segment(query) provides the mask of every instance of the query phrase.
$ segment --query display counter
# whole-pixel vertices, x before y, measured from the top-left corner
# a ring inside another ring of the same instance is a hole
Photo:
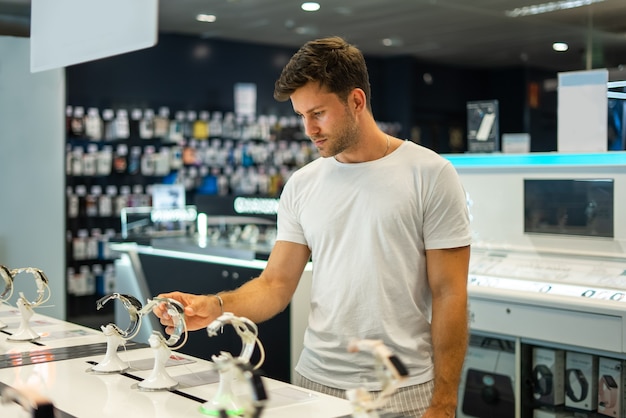
[[[106,346],[104,333],[98,331],[44,316],[36,313],[31,320],[32,327],[41,337],[33,342],[16,342],[8,340],[19,324],[18,311],[3,304],[0,308],[0,317],[8,326],[0,332],[0,392],[8,386],[14,389],[28,389],[52,401],[58,417],[118,417],[122,416],[179,417],[208,416],[200,412],[200,407],[217,393],[219,377],[212,362],[173,351],[166,364],[166,371],[179,383],[175,389],[162,391],[144,391],[136,385],[150,375],[154,361],[153,349],[145,345],[127,342],[127,347],[118,349],[119,357],[131,367],[123,373],[95,374],[89,369],[103,359]],[[263,383],[268,395],[268,400],[261,417],[283,418],[304,417],[319,418],[349,416],[352,411],[350,403],[345,400],[310,391],[274,379],[263,377]],[[0,403],[0,417],[30,417],[21,406],[15,403]]]
[[[542,347],[615,359],[626,359],[626,297],[626,283],[623,279],[626,263],[622,257],[544,252],[485,247],[478,244],[472,248],[468,285],[471,333],[482,342],[469,349],[460,389],[458,417],[474,417],[463,412],[479,410],[500,413],[501,418],[532,417],[537,404],[533,396],[531,369],[533,348]],[[112,248],[121,255],[117,267],[120,285],[162,286],[155,278],[164,275],[167,268],[186,273],[177,275],[175,282],[178,288],[196,288],[208,292],[231,288],[256,275],[265,267],[266,261],[255,258],[251,251],[245,255],[238,249],[203,247],[192,238],[177,238],[147,245],[113,244]],[[281,367],[292,371],[301,349],[302,333],[306,327],[311,268],[309,264],[288,312],[290,349],[289,362],[283,357]],[[472,381],[480,368],[487,368],[490,377],[497,370],[503,372],[497,375],[507,384],[500,394],[510,391],[510,410],[495,409],[493,404],[476,403],[471,399],[484,399],[481,392],[473,393]],[[489,354],[494,363],[484,360],[485,341],[498,341],[498,351]],[[287,334],[284,322],[279,333],[284,339]],[[171,285],[172,281],[166,278],[166,285]],[[283,350],[278,342],[277,351]],[[476,358],[482,359],[477,366]],[[202,343],[206,350],[206,339]]]
[[[607,354],[626,358],[626,281],[624,275],[626,260],[618,258],[602,259],[591,257],[515,252],[503,250],[486,250],[475,247],[472,257],[469,280],[471,327],[475,330],[531,339],[548,344],[570,345],[580,348],[603,351]]]
[[[569,417],[575,413],[582,417],[625,416],[621,410],[608,411],[602,404],[602,374],[596,365],[607,359],[623,368],[626,356],[626,218],[621,215],[626,209],[626,152],[598,154],[561,154],[557,153],[460,155],[448,156],[458,172],[466,192],[473,236],[468,282],[470,326],[473,337],[465,364],[460,387],[458,417],[496,416],[500,418]],[[537,364],[536,354],[546,351],[560,356],[558,368],[550,371],[550,392],[559,396],[549,398],[542,395],[547,376],[538,372]],[[586,357],[594,367],[584,373],[586,387],[572,377],[578,368],[567,362],[569,358]],[[486,390],[499,391],[501,402],[485,396]],[[616,379],[622,387],[626,382]]]
[[[468,350],[459,390],[459,418],[475,417],[474,412],[478,410],[503,418],[528,418],[536,416],[559,417],[573,417],[566,413],[582,409],[576,417],[598,417],[602,386],[598,383],[604,374],[598,370],[598,364],[604,361],[613,361],[618,369],[626,367],[626,282],[623,278],[626,261],[622,259],[591,259],[587,257],[549,254],[534,254],[474,248],[468,284],[470,327],[475,343]],[[548,374],[555,383],[550,390],[560,394],[560,400],[548,405],[538,400],[541,386],[535,359],[537,350],[545,350],[559,356],[560,366]],[[585,390],[579,382],[569,380],[574,372],[582,374],[572,359],[586,357],[591,367],[584,374]],[[502,410],[504,400],[491,403],[485,396],[485,390],[492,390],[485,379],[493,382],[501,396],[507,393],[509,409]],[[535,411],[546,407],[551,408],[554,415],[537,415]],[[583,403],[575,393],[587,393]],[[620,389],[626,381],[618,379]]]
[[[626,208],[626,153],[571,155],[547,153],[526,155],[479,155],[447,156],[458,171],[467,195],[473,238],[468,284],[470,325],[474,346],[470,346],[459,390],[458,417],[495,416],[502,418],[531,418],[544,405],[535,392],[539,384],[534,373],[534,352],[546,349],[579,355],[590,355],[594,360],[609,359],[626,365],[626,218],[620,215]],[[149,245],[112,245],[122,255],[117,264],[119,286],[145,286],[143,295],[176,289],[204,293],[234,288],[261,272],[266,263],[260,251],[249,246],[218,244],[188,238],[154,241]],[[288,314],[291,371],[301,349],[302,334],[307,322],[311,265],[306,270]],[[598,412],[598,371],[588,377],[595,402],[588,405],[562,401],[552,406],[561,412],[583,407],[594,417]],[[485,375],[493,380],[504,378],[500,393],[507,402],[485,402]],[[495,341],[498,349],[487,353],[482,351]],[[178,271],[165,274],[167,267]]]

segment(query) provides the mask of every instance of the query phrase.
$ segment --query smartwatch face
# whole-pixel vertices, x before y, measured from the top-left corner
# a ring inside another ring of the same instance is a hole
[[[473,369],[468,369],[466,376],[462,407],[462,412],[466,415],[481,418],[488,418],[492,417],[505,418],[515,418],[515,402],[512,382],[510,376]]]
[[[605,415],[616,416],[618,415],[616,406],[618,405],[617,398],[618,392],[619,392],[617,383],[613,377],[607,373],[601,376],[599,383],[598,400],[598,407]]]
[[[617,383],[611,375],[610,375],[607,374],[602,376],[607,387],[611,389],[614,389],[618,387]]]

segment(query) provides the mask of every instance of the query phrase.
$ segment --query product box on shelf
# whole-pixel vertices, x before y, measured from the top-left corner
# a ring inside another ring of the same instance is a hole
[[[466,355],[459,388],[459,405],[456,418],[484,417],[515,418],[515,410],[514,379],[515,373],[515,354],[511,347],[507,347],[510,342],[491,338],[485,338],[481,339],[473,338]]]
[[[532,373],[533,395],[534,399],[539,403],[546,405],[563,405],[565,392],[564,387],[565,350],[538,347],[534,347],[532,353]]]
[[[580,418],[572,412],[559,410],[554,410],[544,407],[540,407],[533,410],[533,418]]]
[[[566,356],[565,379],[565,406],[587,411],[595,411],[597,407],[598,360],[597,356],[591,354],[567,351]]]
[[[603,357],[600,357],[598,363],[598,413],[604,415],[611,417],[622,417],[626,416],[626,404],[624,386],[626,383],[626,377],[624,371],[624,362],[621,360]]]

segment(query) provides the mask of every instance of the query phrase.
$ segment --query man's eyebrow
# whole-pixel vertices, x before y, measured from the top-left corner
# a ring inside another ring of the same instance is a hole
[[[295,112],[300,115],[303,114],[305,114],[312,113],[324,107],[322,106],[324,105],[316,105],[303,112],[300,112],[296,110]]]

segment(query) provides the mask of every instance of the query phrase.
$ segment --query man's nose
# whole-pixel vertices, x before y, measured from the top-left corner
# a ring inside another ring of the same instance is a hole
[[[319,125],[313,120],[307,120],[309,121],[304,121],[304,126],[305,134],[309,137],[313,137],[318,134],[319,134],[320,130]]]

